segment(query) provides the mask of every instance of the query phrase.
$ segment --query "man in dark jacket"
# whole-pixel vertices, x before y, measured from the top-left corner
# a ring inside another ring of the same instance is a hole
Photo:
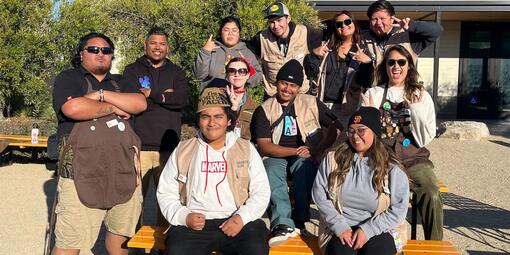
[[[179,142],[181,129],[181,110],[188,103],[189,87],[188,81],[182,69],[166,58],[169,49],[167,32],[160,28],[153,28],[148,33],[144,46],[146,54],[125,68],[124,73],[125,82],[138,85],[141,92],[145,95],[148,109],[135,117],[134,128],[142,142],[141,160],[143,181],[142,180],[143,193],[145,197],[150,180],[151,173],[155,184],[157,186],[161,171],[170,155]],[[158,209],[158,226],[167,224]]]

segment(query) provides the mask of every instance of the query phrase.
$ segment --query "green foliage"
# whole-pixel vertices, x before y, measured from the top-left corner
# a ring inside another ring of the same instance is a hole
[[[116,50],[115,55],[116,63],[120,70],[143,54],[143,46],[146,34],[151,27],[159,26],[169,32],[170,58],[184,69],[188,78],[192,79],[192,101],[190,105],[195,105],[200,82],[193,77],[192,68],[198,52],[210,35],[218,36],[219,21],[224,17],[231,15],[240,17],[243,27],[241,39],[249,40],[259,31],[265,28],[267,24],[262,12],[273,0],[155,0],[42,0],[2,0],[0,4],[0,21],[4,29],[0,31],[0,71],[0,110],[12,115],[14,108],[20,115],[47,116],[51,108],[50,104],[51,78],[69,65],[79,38],[89,32],[93,31],[105,33],[115,42]],[[285,1],[289,8],[295,22],[318,26],[317,12],[303,0]],[[252,90],[260,101],[262,88]]]
[[[41,113],[43,106],[48,100],[49,96],[45,81],[48,77],[47,68],[52,66],[52,52],[56,49],[51,41],[53,34],[51,27],[52,23],[49,18],[51,13],[52,5],[51,1],[32,0],[28,1],[5,0],[0,2],[0,20],[2,27],[0,34],[0,76],[0,109],[9,117],[15,108],[28,106],[30,110],[30,115],[37,115]]]

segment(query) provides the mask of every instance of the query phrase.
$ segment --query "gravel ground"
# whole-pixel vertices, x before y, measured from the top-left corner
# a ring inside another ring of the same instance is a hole
[[[450,192],[444,195],[445,228],[444,239],[449,240],[464,254],[476,255],[481,254],[510,254],[510,182],[510,136],[506,124],[497,134],[481,141],[461,141],[443,138],[436,139],[428,146],[432,154],[431,157],[436,166],[437,176],[449,187]],[[0,213],[0,255],[18,254],[35,255],[43,254],[46,228],[55,191],[56,182],[51,171],[47,171],[45,164],[12,164],[14,165],[0,167],[0,192],[1,196]],[[80,254],[105,254],[102,241],[98,241],[92,251],[84,251]],[[145,213],[148,224],[153,223],[154,213]],[[145,206],[154,209],[154,201],[148,200]],[[314,224],[308,225],[310,231],[315,232]],[[418,227],[418,238],[423,238],[420,227]],[[100,240],[105,240],[101,235]]]

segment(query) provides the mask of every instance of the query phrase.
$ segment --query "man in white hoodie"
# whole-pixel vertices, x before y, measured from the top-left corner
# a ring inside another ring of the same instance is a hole
[[[249,141],[237,137],[231,130],[231,122],[234,114],[230,109],[230,104],[226,95],[217,88],[207,88],[199,98],[197,123],[199,134],[194,138],[181,142],[170,157],[162,173],[157,191],[157,198],[162,213],[171,225],[168,233],[166,254],[210,254],[213,250],[225,254],[268,254],[268,246],[266,240],[268,230],[261,218],[269,202],[270,190],[265,168],[257,151]]]

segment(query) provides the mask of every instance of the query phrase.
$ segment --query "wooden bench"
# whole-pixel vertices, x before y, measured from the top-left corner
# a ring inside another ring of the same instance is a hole
[[[145,253],[150,253],[152,249],[161,250],[165,250],[165,244],[166,234],[164,234],[164,227],[144,226],[128,241],[128,247],[145,249]],[[403,255],[438,255],[442,254],[447,255],[460,255],[460,253],[450,242],[446,241],[414,240],[409,240],[404,249]],[[270,255],[319,255],[320,251],[318,245],[317,237],[313,236],[309,237],[304,237],[298,236],[279,246],[270,249]]]
[[[418,214],[417,207],[417,202],[414,195],[413,194],[413,198],[411,201],[411,227],[411,240],[415,240],[417,235],[417,218]],[[440,193],[445,193],[449,192],[449,189],[448,188],[443,182],[439,181],[439,189]]]
[[[31,136],[17,135],[4,135],[0,134],[0,140],[5,140],[9,141],[9,146],[20,147],[20,148],[29,147],[47,147],[47,145],[48,137],[40,136],[38,138],[39,142],[35,144],[31,143]]]

